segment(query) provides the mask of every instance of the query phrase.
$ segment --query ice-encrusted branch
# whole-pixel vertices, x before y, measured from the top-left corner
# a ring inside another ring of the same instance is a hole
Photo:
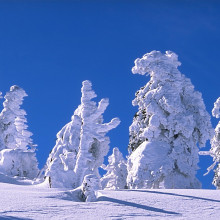
[[[219,118],[220,116],[220,97],[219,97],[214,104],[214,107],[212,111],[212,115],[217,118]]]
[[[97,131],[106,133],[111,130],[117,127],[120,123],[120,119],[118,118],[113,118],[109,123],[105,123],[98,126]]]

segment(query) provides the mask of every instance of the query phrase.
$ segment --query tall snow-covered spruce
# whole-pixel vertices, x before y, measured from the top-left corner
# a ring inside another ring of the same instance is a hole
[[[63,187],[74,188],[78,187],[82,184],[83,180],[86,175],[94,175],[98,178],[100,178],[98,169],[102,164],[108,152],[110,139],[105,135],[108,131],[118,126],[121,121],[117,118],[112,119],[111,122],[103,124],[103,117],[102,115],[106,109],[109,103],[108,99],[102,99],[98,104],[91,100],[97,96],[92,89],[92,85],[90,81],[84,81],[81,91],[82,93],[81,103],[73,114],[71,122],[64,126],[57,135],[57,141],[47,161],[45,177],[48,180],[51,187]]]
[[[133,122],[129,129],[130,136],[129,145],[128,172],[127,183],[130,188],[200,188],[201,184],[196,177],[197,165],[199,161],[198,148],[205,146],[206,141],[211,138],[212,130],[210,116],[207,112],[203,101],[201,93],[197,92],[189,79],[179,72],[177,68],[180,64],[175,53],[168,51],[164,54],[158,51],[153,51],[146,54],[140,59],[135,59],[135,65],[132,70],[133,74],[150,75],[150,81],[136,93],[136,97],[133,101],[133,105],[139,107],[138,111],[134,117]]]
[[[109,156],[108,160],[109,164],[105,167],[102,168],[108,172],[101,178],[101,181],[102,189],[113,189],[111,190],[120,189],[125,189],[126,187],[127,169],[126,162],[124,159],[122,154],[117,147],[115,147],[111,156]]]
[[[0,114],[0,125],[4,149],[1,150],[0,155],[0,171],[8,175],[14,176],[18,176],[32,178],[36,177],[39,171],[38,168],[38,164],[35,153],[35,146],[31,138],[32,133],[27,130],[27,125],[26,112],[20,108],[23,102],[23,98],[27,95],[23,89],[15,85],[11,87],[9,92],[7,92],[5,96],[5,100],[3,104],[4,108]]]

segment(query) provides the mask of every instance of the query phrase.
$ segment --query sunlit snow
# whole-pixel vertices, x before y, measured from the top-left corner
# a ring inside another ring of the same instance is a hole
[[[0,219],[78,219],[97,220],[110,219],[114,220],[125,219],[196,219],[205,219],[214,220],[219,219],[220,211],[220,190],[194,190],[171,189],[141,190],[135,190],[97,191],[98,201],[94,202],[82,202],[78,199],[76,190],[56,189],[55,188],[49,189],[40,184],[36,185],[30,185],[31,183],[27,181],[20,181],[0,175]],[[29,184],[27,185],[17,185],[19,184]]]

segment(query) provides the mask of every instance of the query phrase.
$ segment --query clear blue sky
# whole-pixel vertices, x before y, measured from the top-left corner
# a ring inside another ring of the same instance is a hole
[[[214,102],[220,95],[220,58],[219,54],[220,48],[220,1],[189,0],[169,1],[164,0],[132,1],[127,0],[123,1],[90,1],[67,1],[63,0],[57,1],[39,1],[0,0],[0,90],[4,93],[9,90],[10,86],[15,84],[25,89],[29,96],[25,100],[23,107],[27,112],[29,130],[33,132],[33,138],[38,147],[37,157],[42,168],[55,142],[57,132],[69,121],[74,111],[80,103],[81,91],[81,82],[87,79],[92,81],[94,89],[100,99],[107,96],[110,100],[110,104],[104,116],[106,122],[116,116],[122,120],[121,125],[109,133],[111,139],[110,150],[117,145],[126,156],[128,141],[128,128],[137,109],[131,105],[135,92],[149,80],[146,76],[132,75],[131,70],[135,59],[152,50],[159,50],[163,52],[171,50],[177,53],[182,64],[180,71],[190,78],[198,91],[202,92],[207,109],[210,114]],[[205,177],[202,176],[213,159],[206,157],[201,157],[200,170],[197,175],[205,188],[213,188],[211,184],[213,173]],[[213,126],[217,125],[217,120],[212,119]]]

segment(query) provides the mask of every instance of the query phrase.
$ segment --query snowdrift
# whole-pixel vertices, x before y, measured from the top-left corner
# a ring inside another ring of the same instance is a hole
[[[102,190],[97,192],[98,202],[81,202],[78,198],[76,190],[52,189],[45,188],[43,184],[34,185],[30,185],[31,183],[23,180],[23,184],[30,184],[28,185],[17,185],[18,181],[11,178],[4,178],[4,184],[0,175],[1,184],[0,182],[0,219],[78,219],[96,220],[111,219],[169,219],[173,218],[180,219],[205,219],[214,220],[219,219],[220,213],[220,191],[216,190],[196,190],[176,189],[170,190],[166,189],[150,190],[122,190],[114,191]],[[18,183],[22,184],[22,180]]]

